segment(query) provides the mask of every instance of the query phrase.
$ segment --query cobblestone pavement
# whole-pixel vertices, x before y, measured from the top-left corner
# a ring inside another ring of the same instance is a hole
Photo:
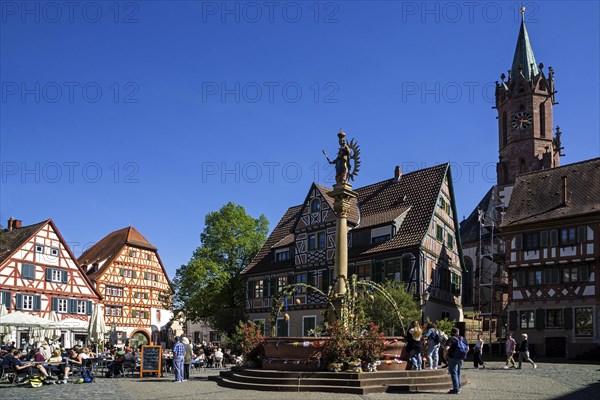
[[[266,392],[237,390],[220,387],[214,382],[206,380],[208,376],[218,374],[217,370],[208,370],[204,372],[193,372],[189,382],[174,383],[172,374],[160,379],[154,378],[117,378],[111,379],[99,378],[92,384],[45,385],[40,388],[32,388],[27,385],[13,387],[4,382],[0,384],[0,398],[13,400],[28,399],[55,399],[59,398],[94,399],[174,399],[215,398],[231,400],[268,400],[273,399],[296,400],[384,400],[440,399],[452,396],[442,392],[387,394],[373,394],[364,396],[332,393],[310,393]],[[600,400],[600,364],[583,364],[538,362],[538,369],[533,370],[530,366],[524,366],[522,370],[502,370],[503,362],[487,362],[487,369],[474,370],[470,363],[466,364],[463,370],[469,381],[458,398],[473,400],[488,399],[516,400],[520,399],[535,400],[539,399],[566,400]]]

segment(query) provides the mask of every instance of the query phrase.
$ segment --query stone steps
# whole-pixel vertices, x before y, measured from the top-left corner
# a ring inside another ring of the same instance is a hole
[[[364,373],[357,373],[343,372],[337,373],[309,371],[309,372],[248,369],[236,367],[229,371],[222,371],[219,376],[208,377],[224,387],[249,390],[302,392],[334,392],[354,394],[363,394],[387,392],[394,392],[444,390],[452,389],[452,385],[450,377],[446,370],[400,371],[383,371]],[[467,381],[463,375],[463,385]]]

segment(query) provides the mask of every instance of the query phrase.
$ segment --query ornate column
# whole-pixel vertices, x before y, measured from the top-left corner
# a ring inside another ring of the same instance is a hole
[[[333,185],[333,191],[326,193],[334,199],[334,209],[336,216],[335,254],[334,265],[334,272],[335,278],[343,276],[348,279],[348,237],[347,218],[352,199],[356,199],[357,195],[352,189],[352,186],[347,182],[340,182]],[[343,296],[346,292],[346,282],[343,280],[337,280],[336,294]]]

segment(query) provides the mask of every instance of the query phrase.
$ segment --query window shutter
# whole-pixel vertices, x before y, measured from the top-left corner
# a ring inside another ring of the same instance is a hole
[[[41,295],[36,295],[33,297],[34,305],[34,311],[40,311],[41,309]]]
[[[269,297],[275,297],[277,294],[277,277],[273,276],[269,279]]]
[[[21,310],[23,306],[23,295],[18,293],[17,293],[15,297],[15,309],[17,310]]]
[[[132,278],[135,279],[137,278],[137,271],[132,271]]]
[[[518,316],[517,311],[510,311],[509,314],[509,330],[514,332],[515,331],[516,331],[518,324]]]
[[[54,297],[53,297],[51,301],[52,303],[51,310],[54,311],[58,311],[58,298]]]
[[[514,250],[521,250],[522,248],[522,234],[519,234],[515,236],[515,246]]]
[[[538,330],[544,330],[545,328],[545,310],[539,307],[536,311],[535,324],[535,328]]]
[[[45,275],[45,276],[46,281],[51,281],[52,277],[52,273],[53,269],[51,268],[46,268]]]
[[[326,269],[322,271],[322,291],[326,294],[328,294],[329,286],[330,285],[329,268],[326,268]]]
[[[583,243],[587,241],[587,226],[578,226],[577,229],[577,242],[579,243]]]
[[[144,311],[144,318],[147,319],[149,318],[149,313],[148,311]]]
[[[61,271],[61,279],[62,283],[66,283],[68,282],[69,272],[67,271]]]
[[[540,234],[540,244],[542,248],[548,247],[548,231],[542,231]]]
[[[145,280],[149,279],[149,273],[148,272],[144,272],[144,279],[147,279]]]
[[[135,299],[139,298],[139,296],[137,292],[134,293],[134,298],[137,298]]]
[[[87,301],[86,309],[86,313],[87,315],[91,315],[92,313],[92,309],[93,305],[92,301],[87,300],[89,301]]]
[[[132,317],[136,318],[137,316],[137,312],[136,310],[132,310]]]
[[[120,270],[120,276],[125,276],[125,271],[122,267]]]
[[[564,329],[568,331],[573,329],[573,309],[569,307],[564,309],[564,317],[563,315],[564,321]]]
[[[557,246],[558,244],[558,230],[551,230],[550,233],[550,246]]]
[[[255,293],[255,283],[252,279],[250,282],[249,280],[249,287],[250,299],[254,299]]]
[[[69,299],[69,313],[74,314],[77,312],[77,300],[75,299]]]
[[[0,293],[2,293],[2,295],[3,301],[2,301],[5,306],[7,310],[9,310],[11,305],[11,292],[9,291],[5,291]]]

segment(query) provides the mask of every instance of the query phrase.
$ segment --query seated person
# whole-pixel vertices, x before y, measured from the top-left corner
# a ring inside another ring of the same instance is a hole
[[[79,357],[79,355],[74,349],[70,349],[68,353],[69,354],[65,361],[66,363],[64,369],[64,378],[63,383],[67,383],[70,370],[71,371],[79,371],[83,363],[82,362]]]
[[[51,357],[48,360],[49,366],[48,364],[49,370],[51,375],[56,375],[54,376],[63,375],[64,377],[64,372],[65,364],[60,364],[63,360],[60,349],[55,349],[52,353]]]
[[[125,351],[121,350],[116,353],[116,355],[114,361],[107,366],[108,372],[106,373],[106,377],[110,377],[118,375],[122,373],[123,368],[123,364],[125,360]]]
[[[20,359],[21,354],[21,350],[14,350],[11,357],[8,356],[4,357],[2,366],[5,368],[13,367],[18,375],[29,372],[30,368],[35,368],[46,378],[50,378],[45,368],[41,364],[25,363]]]

